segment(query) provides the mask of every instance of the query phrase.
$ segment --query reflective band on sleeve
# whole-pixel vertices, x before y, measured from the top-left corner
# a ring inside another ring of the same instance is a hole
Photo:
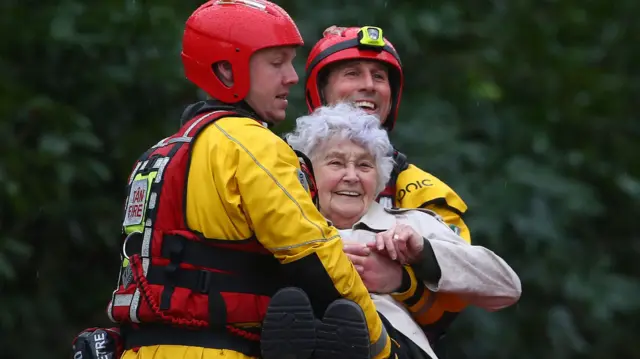
[[[388,337],[388,334],[384,325],[383,323],[380,336],[378,340],[370,346],[370,358],[373,358],[377,356],[385,349]]]

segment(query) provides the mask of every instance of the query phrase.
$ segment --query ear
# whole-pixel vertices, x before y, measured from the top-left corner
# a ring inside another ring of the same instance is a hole
[[[221,61],[212,65],[212,69],[216,75],[224,85],[228,87],[232,87],[234,83],[233,75],[232,66],[228,61]]]

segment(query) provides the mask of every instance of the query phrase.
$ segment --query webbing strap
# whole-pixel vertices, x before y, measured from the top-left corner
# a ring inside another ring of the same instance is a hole
[[[276,281],[271,280],[266,276],[240,276],[231,274],[201,270],[193,270],[180,268],[167,272],[165,267],[153,266],[148,270],[147,279],[150,284],[155,284],[164,285],[167,276],[169,276],[172,284],[178,287],[187,288],[193,291],[201,293],[209,293],[211,289],[220,292],[228,292],[272,296],[279,287]]]
[[[181,252],[181,262],[195,266],[213,269],[240,274],[253,275],[262,272],[273,272],[279,270],[279,262],[271,255],[239,250],[232,247],[224,247],[213,245],[207,240],[190,240],[178,235],[164,235],[162,240],[161,257],[170,259],[171,253],[179,249]],[[128,257],[137,254],[141,254],[141,249],[143,241],[143,236],[142,235],[132,236],[126,241],[124,251]],[[213,238],[210,242],[217,241]]]

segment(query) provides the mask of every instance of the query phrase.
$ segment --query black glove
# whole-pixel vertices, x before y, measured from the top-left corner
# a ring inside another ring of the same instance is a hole
[[[118,359],[122,356],[123,348],[123,341],[118,328],[88,328],[83,331],[74,338],[72,345],[73,355],[73,359]]]

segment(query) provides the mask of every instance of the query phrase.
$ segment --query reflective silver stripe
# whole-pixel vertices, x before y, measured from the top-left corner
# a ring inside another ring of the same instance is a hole
[[[122,306],[128,306],[132,304],[133,296],[133,294],[118,294],[117,296],[116,294],[114,299],[110,305],[115,307]]]
[[[384,324],[381,323],[382,328],[380,336],[378,340],[370,346],[370,358],[373,358],[380,354],[385,348],[387,342],[388,334],[384,325]]]
[[[162,160],[165,157],[159,157],[154,160],[151,168],[156,169],[158,169]]]
[[[151,219],[147,220],[147,225],[144,230],[142,246],[141,251],[142,263],[144,276],[146,277],[148,272],[150,252],[150,246],[152,234],[152,230],[151,223]]]
[[[193,137],[177,137],[171,139],[166,142],[167,144],[178,143],[178,142],[187,143],[191,142],[193,139]]]
[[[122,278],[124,270],[122,263],[119,267],[116,288],[112,293],[112,297],[107,309],[107,314],[109,318],[112,322],[117,323],[113,315],[113,303],[115,302],[116,298],[116,293],[122,282]],[[126,243],[126,238],[125,240],[125,245]]]
[[[160,147],[164,146],[165,142],[169,137],[166,137],[159,141],[153,146],[151,147],[154,148]]]
[[[114,299],[112,297],[112,299],[109,303],[107,310],[107,314],[110,321],[116,323],[116,322],[113,316],[113,303]]]
[[[150,195],[149,200],[148,209],[154,209],[156,204],[157,199],[157,195],[156,192],[152,192]]]
[[[197,120],[184,132],[183,137],[189,137],[190,133],[200,122],[209,117],[217,113],[223,112],[227,112],[222,110],[221,110],[219,111],[215,111],[210,113],[203,116]]]
[[[152,148],[157,148],[165,146],[174,143],[182,142],[187,143],[191,142],[193,138],[191,137],[187,137],[181,136],[183,137],[178,137],[167,139],[169,138],[166,138],[157,143],[156,145],[152,146]]]
[[[165,169],[168,164],[170,159],[168,157],[164,157],[160,159],[154,164],[154,168],[158,169],[155,180],[156,183],[160,183],[163,177],[163,174]]]
[[[280,247],[268,247],[267,249],[272,252],[276,252],[287,251],[296,248],[309,245],[311,244],[325,242],[335,239],[340,238],[339,235],[335,235],[326,239],[316,239],[297,244],[288,246]]]
[[[135,293],[134,293],[132,301],[131,300],[129,315],[132,322],[136,323],[140,323],[140,322],[137,316],[137,311],[140,301],[140,294],[139,289],[136,289]]]
[[[131,185],[135,176],[135,175],[141,166],[142,162],[137,162],[135,169],[134,169],[129,178],[129,185]]]
[[[152,233],[152,229],[151,226],[146,226],[144,232],[143,236],[143,240],[141,248],[141,255],[144,259],[144,257],[149,257],[150,253],[150,245]],[[149,219],[146,221],[148,222],[151,220]]]
[[[150,259],[148,258],[142,258],[142,264],[144,275],[146,276],[147,274],[150,262]]]
[[[160,141],[155,145],[151,148],[156,148],[165,146],[169,144],[176,143],[180,142],[189,143],[194,139],[190,134],[190,133],[200,122],[214,114],[222,112],[228,112],[225,110],[218,110],[220,111],[215,111],[207,114],[203,116],[190,125],[181,137],[170,138],[166,138]],[[267,125],[264,122],[263,125]]]

